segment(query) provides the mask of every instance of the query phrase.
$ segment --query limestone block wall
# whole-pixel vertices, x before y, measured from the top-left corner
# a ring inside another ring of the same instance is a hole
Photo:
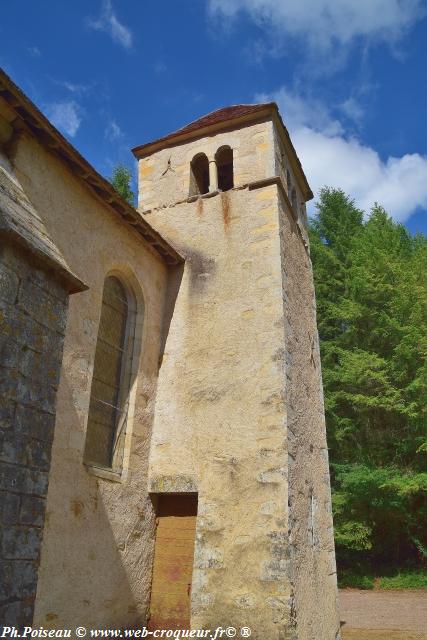
[[[139,162],[144,207],[151,223],[187,257],[167,339],[159,379],[149,465],[149,484],[151,492],[197,492],[199,505],[192,590],[192,627],[251,626],[254,639],[336,640],[339,627],[336,606],[336,587],[328,467],[313,283],[304,218],[300,209],[291,211],[286,184],[258,182],[280,174],[277,160],[278,138],[271,123],[246,128],[162,152]],[[240,181],[238,152],[235,156],[235,188],[227,192],[210,194],[187,202],[188,165],[195,152],[211,153],[222,144],[250,149],[256,157],[261,126],[265,126],[263,154],[258,170],[250,174],[253,182]],[[181,190],[184,200],[171,202],[172,192],[155,193],[148,176],[160,177],[166,157],[182,159]]]
[[[34,624],[56,629],[77,626],[117,628],[145,622],[149,602],[154,531],[154,514],[147,490],[148,452],[160,350],[160,339],[168,273],[162,261],[108,206],[96,199],[62,163],[32,139],[23,137],[19,142],[13,159],[16,173],[28,196],[43,218],[43,223],[73,271],[88,285],[89,289],[71,297],[64,343],[63,361],[59,385],[46,518],[41,555],[34,620]],[[131,287],[137,301],[137,329],[123,474],[117,477],[97,475],[83,464],[84,444],[104,279],[112,272],[120,275],[127,286]]]
[[[150,489],[154,492],[198,492],[199,505],[192,591],[192,624],[194,628],[248,624],[252,629],[254,638],[280,638],[290,626],[292,601],[289,576],[286,414],[284,400],[285,377],[282,357],[284,329],[277,187],[273,185],[254,190],[238,189],[152,213],[146,217],[187,256],[187,260],[167,340],[159,379],[150,456]]]
[[[296,159],[291,157],[284,143],[283,132],[281,136],[279,129],[275,126],[273,129],[275,169],[274,174],[278,176],[281,180],[284,190],[291,202],[291,190],[294,186],[296,193],[296,207],[292,214],[297,218],[304,238],[308,244],[307,222],[308,223],[305,200],[302,190],[296,175],[295,168]]]
[[[282,264],[285,339],[283,357],[286,373],[286,404],[289,463],[288,473],[289,487],[289,537],[292,572],[292,586],[294,593],[293,616],[299,639],[305,640],[334,639],[339,638],[339,624],[337,596],[337,586],[327,445],[324,412],[319,343],[316,322],[316,305],[311,260],[302,240],[301,231],[283,197],[279,193],[280,212],[279,216]]]
[[[61,364],[68,298],[68,292],[52,278],[52,274],[37,268],[28,252],[4,243],[0,249],[0,420],[1,433],[0,454],[0,530],[1,542],[0,565],[0,625],[31,625],[36,593],[40,548],[45,520],[46,500],[55,417],[55,404]]]
[[[161,150],[139,161],[139,194],[138,198],[139,208],[144,211],[163,206],[168,206],[187,199],[189,195],[190,173],[190,164],[193,157],[200,152],[207,155],[209,161],[213,161],[217,150],[224,145],[230,146],[233,151],[234,167],[234,185],[240,185],[274,175],[274,157],[271,151],[273,143],[273,126],[271,122],[262,122],[240,129],[219,133],[214,136],[205,137],[185,144]]]

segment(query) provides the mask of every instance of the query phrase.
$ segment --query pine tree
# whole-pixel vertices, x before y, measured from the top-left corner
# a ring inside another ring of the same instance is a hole
[[[128,167],[122,164],[118,164],[114,169],[111,179],[111,183],[118,192],[127,202],[133,206],[135,201],[135,196],[131,188],[132,174]]]
[[[342,191],[326,188],[321,191],[316,215],[310,226],[311,249],[316,287],[327,427],[331,461],[337,550],[338,559],[342,566],[356,562],[402,565],[424,559],[427,551],[427,472],[427,237],[420,235],[413,238],[402,225],[395,223],[379,205],[375,205],[365,222],[363,214]]]

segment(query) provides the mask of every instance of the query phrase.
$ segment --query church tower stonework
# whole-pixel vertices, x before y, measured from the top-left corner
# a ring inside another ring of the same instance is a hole
[[[133,149],[139,161],[139,211],[186,258],[184,268],[178,266],[170,284],[162,360],[159,373],[149,464],[149,490],[160,517],[168,514],[168,499],[178,511],[182,503],[182,533],[169,540],[167,525],[158,526],[154,557],[150,625],[167,627],[179,619],[180,603],[168,585],[167,572],[190,562],[188,592],[192,628],[236,627],[249,627],[255,640],[336,640],[340,635],[328,461],[314,289],[307,233],[305,202],[313,196],[275,103],[256,105],[241,105],[216,111],[167,137]]]

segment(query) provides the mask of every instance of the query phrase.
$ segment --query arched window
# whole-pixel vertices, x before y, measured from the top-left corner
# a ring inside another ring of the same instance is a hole
[[[191,196],[201,194],[209,193],[209,162],[207,156],[201,152],[195,156],[191,162],[190,173],[190,186],[189,195]]]
[[[117,472],[121,472],[128,406],[132,355],[135,325],[134,320],[134,305],[130,303],[130,297],[120,280],[115,276],[110,276],[105,279],[103,294],[101,314],[97,340],[88,419],[84,458],[84,463],[98,467],[107,468]]]
[[[233,150],[228,146],[223,146],[218,149],[215,156],[216,166],[217,164],[218,180],[218,190],[225,191],[233,188],[234,184],[233,171]]]

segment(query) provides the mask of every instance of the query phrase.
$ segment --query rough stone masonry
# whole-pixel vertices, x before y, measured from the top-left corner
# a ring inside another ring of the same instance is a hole
[[[335,640],[339,635],[336,579],[328,463],[313,280],[306,226],[305,201],[312,196],[275,104],[221,109],[184,130],[133,150],[139,161],[139,203],[144,216],[187,257],[160,368],[150,454],[149,483],[151,492],[198,492],[198,507],[191,601],[191,621],[194,628],[249,625],[255,639]],[[195,197],[187,194],[195,159],[206,156],[210,169],[224,146],[233,152],[233,187],[225,192],[218,188],[215,172],[209,171],[209,190]]]
[[[0,74],[0,352],[2,443],[1,455],[2,527],[2,618],[8,625],[30,623],[52,629],[140,627],[150,623],[153,567],[159,548],[155,527],[162,498],[196,497],[195,538],[185,558],[190,583],[180,584],[179,544],[171,566],[160,566],[167,584],[181,588],[177,617],[192,628],[251,627],[253,640],[335,640],[340,637],[328,465],[314,292],[304,203],[313,196],[276,105],[242,105],[219,110],[166,137],[133,150],[139,161],[139,211],[126,204],[4,74]],[[84,455],[104,285],[110,276],[118,279],[132,302],[132,339],[125,377],[126,416],[120,470],[85,464]]]
[[[19,625],[31,623],[37,583],[38,564],[43,530],[51,451],[55,419],[55,399],[61,363],[68,293],[41,270],[34,267],[20,250],[5,246],[0,251],[0,370],[2,393],[0,400],[0,411],[2,431],[1,468],[1,589],[1,619]]]
[[[8,625],[24,626],[32,623],[37,584],[41,542],[43,533],[56,409],[56,395],[61,365],[69,291],[85,288],[70,271],[45,232],[36,212],[17,181],[7,157],[1,153],[0,149],[0,429],[0,621]],[[5,127],[8,139],[12,136],[14,129]]]

